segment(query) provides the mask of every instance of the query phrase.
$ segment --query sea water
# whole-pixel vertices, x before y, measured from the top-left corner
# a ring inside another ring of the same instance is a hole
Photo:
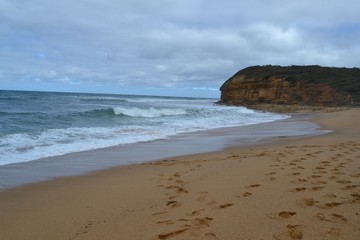
[[[25,162],[53,156],[119,145],[163,139],[181,134],[224,127],[239,126],[270,122],[288,117],[287,116],[269,113],[259,112],[242,107],[223,106],[215,104],[216,99],[122,95],[73,93],[35,92],[9,91],[0,91],[0,165]]]

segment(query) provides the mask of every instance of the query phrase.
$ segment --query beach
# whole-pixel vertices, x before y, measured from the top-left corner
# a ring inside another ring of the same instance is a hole
[[[90,173],[82,176],[63,177],[10,189],[0,192],[0,239],[171,239],[323,239],[360,239],[360,127],[358,123],[360,116],[359,108],[343,111],[309,113],[311,120],[325,130],[333,130],[329,133],[302,137],[271,138],[255,143],[230,147],[220,151],[167,158],[162,160],[129,165]]]

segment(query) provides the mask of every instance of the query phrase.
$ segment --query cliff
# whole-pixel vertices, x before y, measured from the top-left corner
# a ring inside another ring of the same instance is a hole
[[[319,106],[347,106],[360,105],[360,68],[341,68],[313,66],[290,66],[286,67],[269,65],[271,66],[257,66],[249,67],[239,71],[225,82],[220,88],[221,94],[221,98],[220,103],[231,105],[250,105],[263,103],[276,104]]]

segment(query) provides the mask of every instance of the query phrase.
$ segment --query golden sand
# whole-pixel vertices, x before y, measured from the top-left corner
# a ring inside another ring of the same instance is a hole
[[[219,152],[180,157],[138,165],[110,169],[83,176],[58,179],[8,190],[0,193],[0,239],[151,239],[221,239],[225,240],[238,239],[337,239],[356,240],[360,238],[360,109],[326,113],[316,113],[314,121],[326,129],[334,130],[334,133],[298,139],[287,139],[260,144],[253,146],[233,148]]]

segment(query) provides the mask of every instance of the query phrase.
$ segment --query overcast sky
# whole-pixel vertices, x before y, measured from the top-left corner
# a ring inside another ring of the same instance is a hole
[[[329,66],[360,67],[360,0],[153,0],[0,0],[0,89],[11,89],[121,93],[136,94],[196,96],[201,97],[219,97],[219,88],[223,82],[239,70],[248,66],[269,64],[282,65],[306,65],[313,64]]]

